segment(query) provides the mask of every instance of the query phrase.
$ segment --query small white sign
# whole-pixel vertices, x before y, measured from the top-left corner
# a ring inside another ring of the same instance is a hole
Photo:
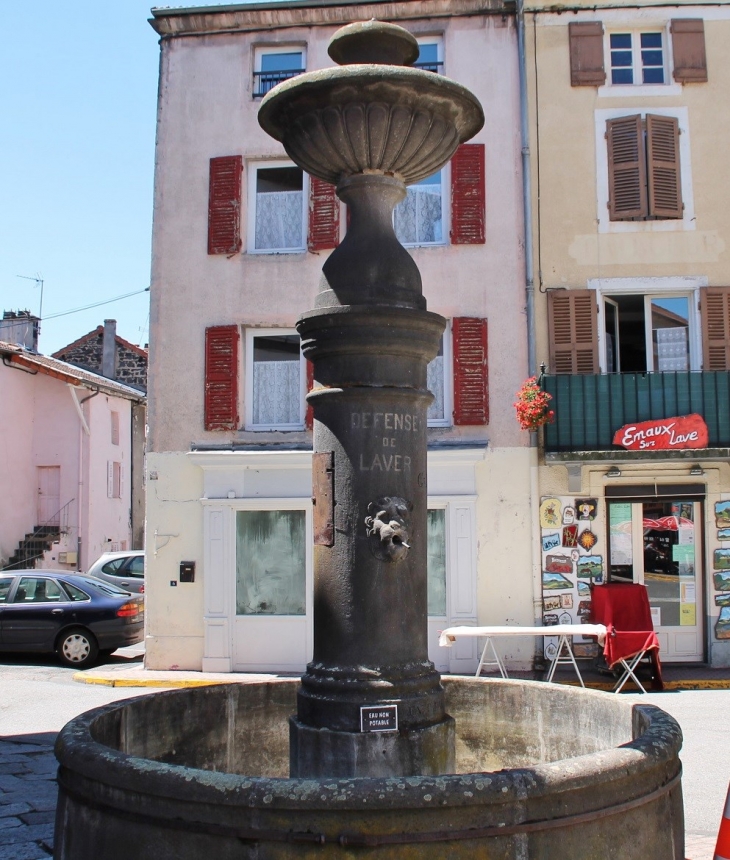
[[[654,628],[661,627],[661,607],[655,606],[651,606],[651,617]]]

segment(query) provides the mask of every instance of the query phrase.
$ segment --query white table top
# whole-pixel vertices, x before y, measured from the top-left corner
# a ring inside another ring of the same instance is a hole
[[[505,626],[457,626],[444,629],[440,634],[439,645],[450,647],[459,636],[466,637],[520,636],[593,636],[597,637],[600,644],[604,642],[607,630],[606,626],[601,624],[586,624],[531,627]]]

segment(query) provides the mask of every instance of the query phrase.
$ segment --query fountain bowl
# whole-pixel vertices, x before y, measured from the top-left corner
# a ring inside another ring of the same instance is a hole
[[[460,143],[474,136],[483,127],[484,115],[480,103],[465,87],[443,76],[412,67],[376,64],[353,64],[303,74],[278,84],[262,100],[258,116],[260,125],[270,135],[281,142],[292,160],[312,175],[336,185],[346,176],[368,172],[394,175],[408,185],[430,176],[450,159]]]
[[[682,860],[684,854],[679,725],[660,709],[603,693],[543,683],[444,677],[447,710],[457,720],[456,774],[426,777],[289,779],[289,715],[296,709],[296,678],[198,687],[143,696],[89,711],[69,723],[59,735],[55,751],[60,763],[55,860],[148,860],[192,860],[211,855],[218,860],[288,860],[292,858],[435,859],[488,857],[492,860],[587,860],[620,857],[624,860]]]

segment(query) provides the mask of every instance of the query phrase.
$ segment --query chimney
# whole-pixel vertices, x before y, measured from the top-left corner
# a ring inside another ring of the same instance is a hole
[[[116,375],[116,320],[110,319],[104,320],[103,341],[102,364],[102,375],[107,378],[114,379]]]
[[[0,340],[21,346],[33,352],[38,352],[39,323],[40,319],[27,310],[3,311],[3,318],[0,322]]]

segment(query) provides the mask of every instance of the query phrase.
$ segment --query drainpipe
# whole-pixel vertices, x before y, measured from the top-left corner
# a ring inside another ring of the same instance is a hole
[[[528,375],[537,375],[536,356],[534,303],[534,270],[529,129],[525,35],[524,0],[517,0],[517,28],[519,79],[520,123],[524,234],[525,284],[525,305],[528,353]],[[530,501],[533,595],[533,613],[536,626],[542,624],[542,587],[539,515],[539,487],[538,434],[531,431],[529,458],[530,480]],[[535,660],[542,658],[540,646],[535,638]]]
[[[82,545],[82,523],[83,501],[83,444],[84,434],[90,437],[90,429],[83,413],[82,407],[85,402],[101,394],[98,389],[79,401],[76,392],[76,386],[68,384],[71,397],[80,420],[79,431],[78,464],[77,517],[78,522],[77,533],[77,549],[78,555],[77,562],[79,569],[82,569],[81,561]]]

